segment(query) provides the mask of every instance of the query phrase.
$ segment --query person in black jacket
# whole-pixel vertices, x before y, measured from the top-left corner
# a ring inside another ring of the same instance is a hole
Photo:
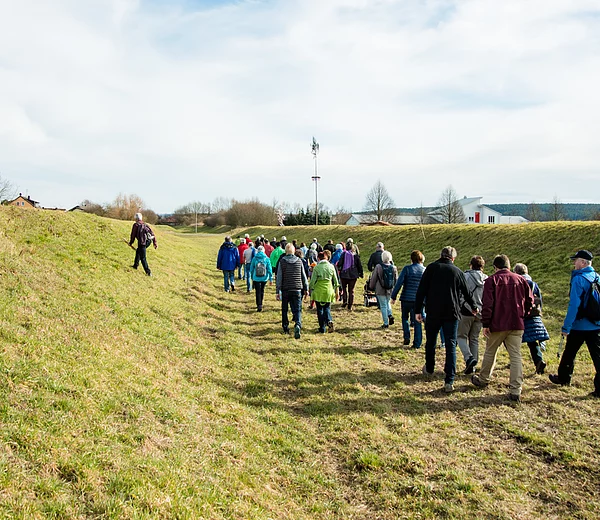
[[[303,264],[302,259],[295,255],[295,248],[291,243],[286,245],[285,254],[280,259],[277,265],[276,285],[277,293],[277,300],[281,300],[282,306],[282,325],[284,333],[289,333],[288,307],[291,307],[292,313],[292,318],[295,323],[294,332],[295,338],[299,339],[301,334],[302,320],[302,297],[308,295],[308,283]]]
[[[423,306],[425,302],[427,318],[425,322],[426,340],[425,348],[426,362],[423,368],[423,373],[429,376],[433,374],[435,366],[435,356],[437,336],[441,329],[444,335],[446,354],[444,371],[445,375],[445,382],[444,391],[448,393],[452,392],[456,371],[456,349],[458,324],[461,317],[461,295],[471,308],[475,314],[478,310],[467,287],[464,273],[453,264],[457,254],[456,249],[450,246],[445,246],[442,250],[438,260],[428,265],[423,274],[417,290],[415,305],[415,317],[419,322],[423,322]]]
[[[382,255],[384,251],[384,245],[382,242],[378,242],[376,246],[376,251],[372,253],[369,259],[367,267],[369,271],[373,272],[377,265],[382,264]]]

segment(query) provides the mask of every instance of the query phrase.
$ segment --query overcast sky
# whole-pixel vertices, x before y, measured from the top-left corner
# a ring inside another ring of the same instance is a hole
[[[333,210],[340,206],[362,210],[367,190],[380,178],[398,206],[434,205],[445,187],[451,184],[460,196],[482,196],[484,203],[549,201],[556,195],[564,202],[600,202],[600,25],[600,0],[0,0],[0,175],[46,206],[70,207],[85,199],[107,203],[120,192],[140,195],[153,210],[164,214],[192,200],[208,202],[217,197],[308,204],[314,201],[312,135],[319,141],[319,200]]]

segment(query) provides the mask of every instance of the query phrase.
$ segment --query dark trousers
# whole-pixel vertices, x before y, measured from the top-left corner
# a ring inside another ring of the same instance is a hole
[[[415,301],[401,301],[401,312],[403,332],[403,339],[409,341],[410,339],[410,328],[414,326],[414,339],[413,346],[418,349],[422,343],[422,324],[416,321],[415,316]]]
[[[435,360],[437,337],[440,330],[443,331],[446,354],[444,369],[445,375],[445,383],[453,384],[456,373],[456,348],[458,324],[459,320],[455,319],[442,320],[432,318],[428,316],[425,323],[426,339],[425,347],[426,365],[427,372],[433,373],[435,369]]]
[[[301,327],[302,307],[302,295],[300,290],[284,290],[281,295],[282,311],[282,326],[285,331],[289,330],[288,307],[291,308],[292,314],[292,318],[296,325]]]
[[[266,284],[266,282],[254,281],[253,283],[254,285],[256,300],[257,309],[262,309],[264,296],[264,292]]]
[[[140,261],[147,275],[151,273],[147,261],[146,245],[138,245],[136,252],[133,268],[137,269],[138,268]]]
[[[354,290],[357,280],[353,279],[341,278],[341,283],[343,295],[343,304],[347,304],[348,308],[351,309],[353,305],[354,301]]]
[[[567,338],[565,346],[558,369],[558,377],[560,382],[565,383],[570,383],[574,369],[576,354],[585,341],[588,348],[596,373],[594,380],[595,391],[600,393],[600,330],[586,331],[571,330]]]
[[[538,364],[543,361],[543,358],[541,348],[538,341],[533,341],[535,342],[528,342],[527,345],[529,348],[532,359],[535,366],[537,367]]]
[[[328,323],[332,321],[330,306],[330,302],[322,303],[316,301],[317,317],[318,317],[319,329],[320,332],[325,332],[326,327]]]

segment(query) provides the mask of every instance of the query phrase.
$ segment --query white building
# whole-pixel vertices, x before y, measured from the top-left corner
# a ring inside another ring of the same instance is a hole
[[[499,212],[482,204],[481,201],[482,197],[475,197],[469,198],[465,197],[457,201],[462,207],[466,219],[465,222],[469,224],[507,224],[526,223],[530,221],[520,216],[504,216]],[[430,218],[439,222],[441,221],[438,208],[428,214]]]

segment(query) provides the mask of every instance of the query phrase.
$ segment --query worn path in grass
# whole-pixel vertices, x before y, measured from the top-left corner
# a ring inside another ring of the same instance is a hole
[[[27,214],[0,208],[0,404],[0,516],[8,518],[323,518],[388,519],[401,518],[596,518],[599,505],[598,402],[585,397],[591,389],[592,370],[588,354],[582,352],[572,388],[557,388],[536,374],[524,348],[526,379],[522,406],[507,401],[508,359],[502,352],[495,384],[483,391],[473,389],[464,375],[458,379],[454,395],[444,395],[441,371],[429,382],[420,375],[424,355],[404,347],[398,323],[382,333],[378,310],[359,306],[351,313],[334,306],[335,333],[318,335],[316,315],[304,307],[304,330],[301,340],[281,334],[280,315],[273,288],[267,291],[265,313],[256,313],[253,293],[223,293],[221,276],[213,266],[222,237],[181,235],[158,229],[159,251],[150,251],[151,280],[130,269],[131,253],[118,238],[128,234],[130,224],[85,215]],[[438,232],[440,247],[451,239],[432,226],[427,246]],[[550,370],[556,367],[556,339],[549,343]],[[551,233],[567,243],[574,234],[572,227],[564,236],[556,226]],[[447,227],[451,236],[461,236],[466,249],[468,233]],[[493,235],[510,247],[509,236]],[[550,299],[549,314],[560,315]],[[364,242],[364,257],[375,243]],[[396,245],[406,239],[399,229]]]

